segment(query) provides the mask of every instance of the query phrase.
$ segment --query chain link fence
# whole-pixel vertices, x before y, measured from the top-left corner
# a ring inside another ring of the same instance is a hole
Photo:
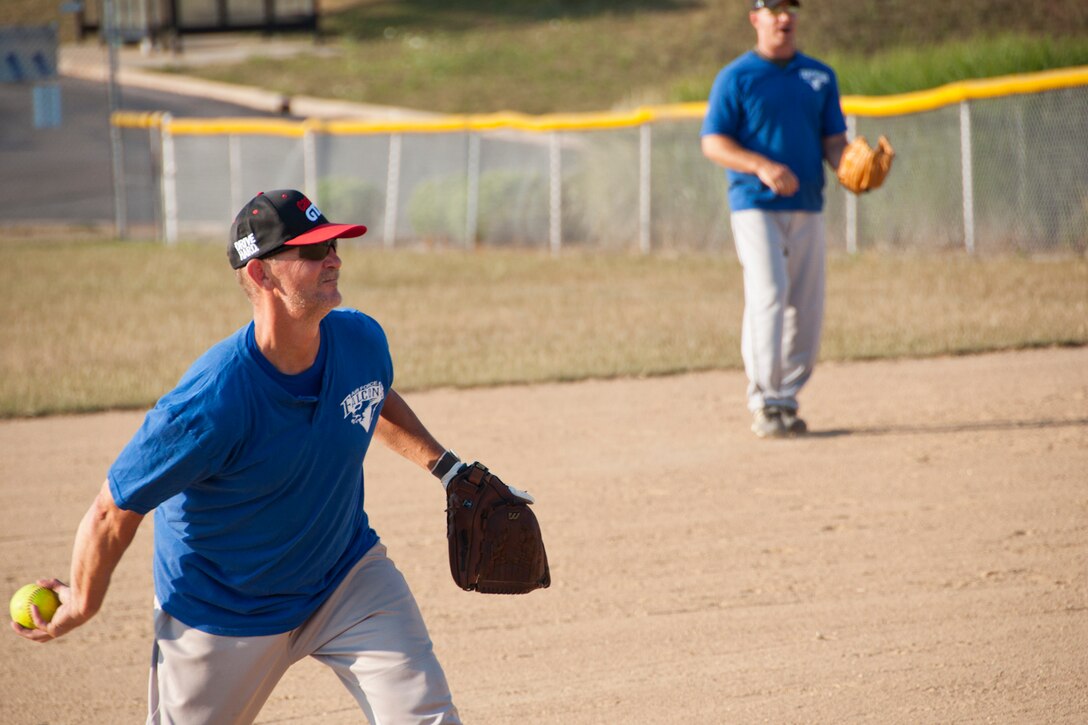
[[[125,226],[133,236],[152,236],[167,242],[222,238],[235,211],[257,191],[287,187],[304,189],[330,218],[365,223],[370,229],[365,242],[388,247],[533,247],[557,252],[565,248],[712,253],[732,251],[724,174],[701,155],[699,143],[702,103],[615,114],[529,117],[508,114],[402,122],[326,121],[266,117],[196,118],[182,111],[115,114],[114,125],[122,130]],[[1052,73],[968,85],[958,100],[941,90],[929,102],[884,100],[877,110],[844,98],[852,135],[888,136],[898,152],[893,170],[883,189],[858,198],[847,194],[828,173],[826,217],[832,250],[964,250],[971,253],[1084,254],[1088,249],[1088,156],[1081,150],[1088,135],[1088,69],[1071,69],[1056,82]],[[95,189],[108,219],[110,178],[100,178]],[[39,172],[32,155],[21,158],[24,173]],[[7,196],[0,194],[0,217],[6,217]]]
[[[895,117],[857,118],[857,132],[874,140],[881,132],[893,140],[897,153],[894,169],[884,188],[857,201],[857,247],[872,247],[911,250],[963,248],[969,251],[1038,254],[1073,251],[1082,255],[1088,248],[1088,156],[1076,149],[1088,138],[1088,87],[1084,86],[968,101],[926,112]],[[830,235],[846,240],[849,230],[845,222],[847,196],[833,189],[829,199]]]
[[[36,123],[35,92],[37,81],[0,84],[0,234],[75,233],[112,233],[124,226],[131,237],[162,237],[160,168],[149,146],[147,134],[111,133],[108,48],[103,42],[66,43],[60,58],[61,74],[47,82],[59,89],[58,125],[43,128]],[[246,115],[256,117],[283,117],[273,110],[261,111],[225,101],[176,94],[150,88],[118,84],[118,96],[111,103],[132,113],[168,111],[178,117],[199,118]],[[125,187],[121,205],[126,215],[118,225],[113,158],[124,164],[116,185]]]

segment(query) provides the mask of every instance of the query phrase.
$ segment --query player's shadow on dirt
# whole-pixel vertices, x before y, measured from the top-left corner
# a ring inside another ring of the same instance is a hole
[[[1047,419],[1043,420],[1004,421],[969,422],[928,425],[902,425],[872,426],[853,428],[842,428],[823,430],[810,430],[806,437],[813,438],[830,438],[846,436],[869,436],[902,435],[1020,430],[1079,427],[1088,427],[1088,417],[1062,420]]]

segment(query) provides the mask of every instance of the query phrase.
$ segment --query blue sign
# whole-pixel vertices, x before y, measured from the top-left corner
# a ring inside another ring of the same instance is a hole
[[[33,105],[34,127],[39,129],[60,127],[62,122],[61,92],[59,84],[53,83],[36,84],[33,89]]]
[[[20,83],[54,79],[57,75],[57,33],[55,26],[0,26],[0,83]]]

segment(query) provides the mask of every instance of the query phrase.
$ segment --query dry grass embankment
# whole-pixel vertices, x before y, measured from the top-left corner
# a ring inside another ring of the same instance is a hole
[[[606,254],[547,256],[532,252],[420,253],[347,247],[341,283],[345,304],[369,312],[383,324],[391,341],[400,389],[667,374],[693,370],[740,367],[741,271],[733,256],[664,258]],[[248,304],[234,283],[222,248],[202,244],[166,248],[150,243],[36,242],[30,245],[0,240],[5,259],[0,281],[16,308],[0,320],[0,417],[147,406],[171,386],[199,353],[249,320]],[[960,255],[912,256],[867,255],[831,257],[823,358],[839,360],[953,354],[1022,347],[1088,344],[1088,260],[970,259]]]

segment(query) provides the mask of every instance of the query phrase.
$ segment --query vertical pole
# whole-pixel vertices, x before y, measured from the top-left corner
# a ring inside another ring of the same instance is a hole
[[[109,132],[111,151],[111,164],[113,180],[115,226],[117,236],[121,239],[127,238],[127,201],[125,188],[123,147],[120,128],[113,123],[113,114],[121,107],[120,89],[118,81],[118,44],[119,46],[116,0],[104,0],[104,23],[108,52],[108,79],[107,90],[108,96]]]
[[[466,205],[466,218],[465,245],[466,249],[475,248],[478,229],[479,186],[480,168],[480,154],[481,140],[478,133],[469,131],[468,138]]]
[[[163,238],[167,245],[174,245],[178,240],[178,217],[175,149],[171,128],[172,117],[168,113],[163,115],[161,128],[162,150],[162,198],[163,220]]]
[[[148,135],[150,166],[150,177],[156,185],[152,195],[153,201],[153,218],[156,228],[157,241],[166,241],[163,234],[164,228],[163,222],[162,195],[163,184],[162,173],[162,152],[163,148],[162,139],[163,133],[162,126],[164,113],[160,112],[153,112],[154,123],[149,124]]]
[[[167,43],[172,54],[176,54],[180,51],[181,45],[180,20],[178,6],[179,0],[166,0],[166,7],[168,16],[163,24],[168,30]]]
[[[562,242],[561,172],[561,159],[560,136],[558,131],[552,131],[550,139],[549,168],[550,189],[549,220],[549,246],[552,255],[558,255],[560,251]]]
[[[305,193],[320,208],[323,202],[319,195],[318,182],[316,143],[316,135],[313,126],[308,124],[305,128],[302,139],[303,149],[303,172]]]
[[[140,43],[141,51],[147,53],[150,49],[149,27],[150,29],[149,16],[147,10],[147,0],[137,2],[136,13],[136,20],[135,24],[139,29],[141,41]]]
[[[647,122],[640,126],[639,167],[639,247],[641,253],[648,254],[651,250],[652,151],[651,125]]]
[[[846,248],[848,253],[852,255],[857,253],[857,212],[858,198],[856,194],[844,189],[845,200]],[[851,140],[856,136],[856,129],[857,121],[856,116],[850,114],[847,118],[848,135]]]
[[[1016,155],[1017,163],[1015,177],[1017,181],[1017,203],[1015,213],[1017,218],[1021,218],[1029,211],[1026,200],[1026,185],[1029,181],[1027,150],[1027,139],[1023,102],[1017,101],[1014,107],[1014,119],[1016,132],[1015,137]]]
[[[973,187],[973,168],[970,111],[968,101],[961,101],[960,108],[961,150],[962,172],[962,188],[964,233],[966,250],[969,254],[973,254],[975,250],[975,237]]]
[[[241,138],[236,134],[229,134],[228,139],[229,181],[231,204],[231,214],[242,207],[245,202],[242,191],[242,176],[243,172],[241,148]]]
[[[386,248],[393,248],[395,239],[398,205],[399,183],[401,160],[402,136],[398,133],[390,134],[386,187],[385,212],[383,238],[383,243]]]

